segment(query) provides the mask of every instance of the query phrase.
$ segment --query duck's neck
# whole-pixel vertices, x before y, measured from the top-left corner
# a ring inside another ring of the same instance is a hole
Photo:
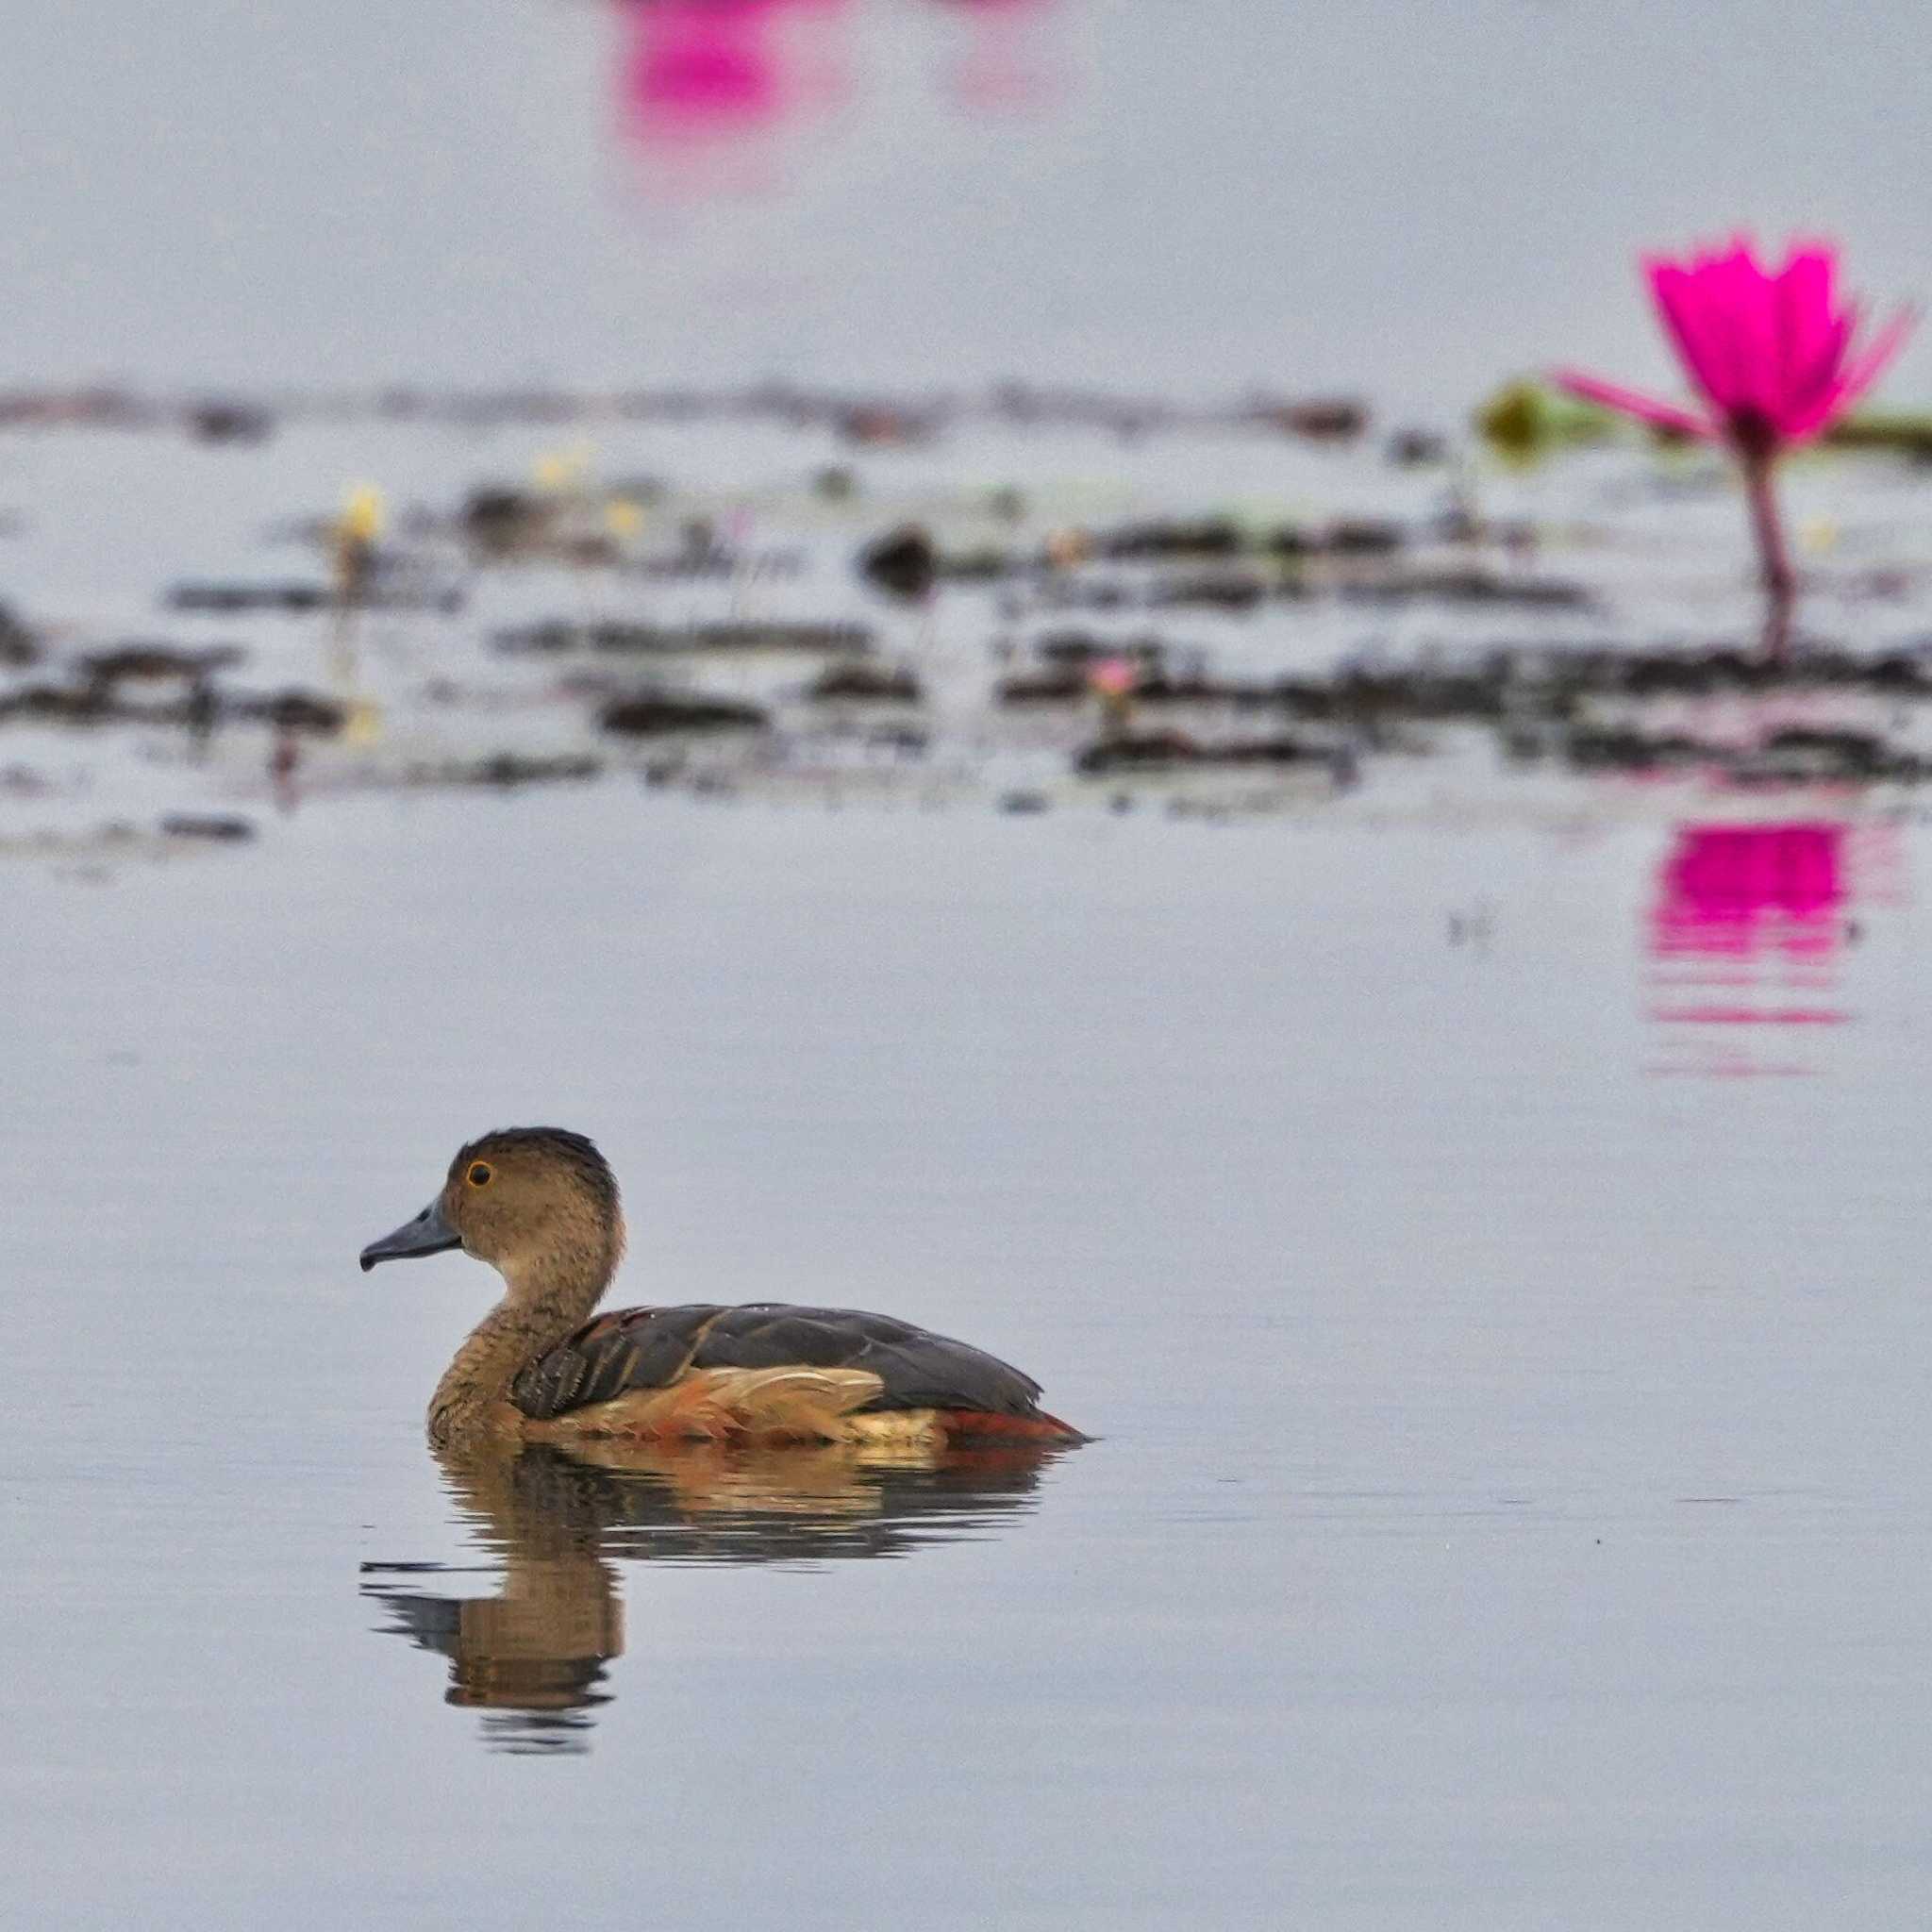
[[[507,1293],[467,1338],[439,1382],[428,1410],[428,1433],[437,1444],[457,1444],[513,1428],[515,1418],[507,1402],[510,1386],[519,1370],[563,1341],[589,1317],[613,1274],[618,1257],[615,1244],[503,1264]]]

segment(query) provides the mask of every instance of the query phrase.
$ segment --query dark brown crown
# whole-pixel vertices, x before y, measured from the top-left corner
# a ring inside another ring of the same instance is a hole
[[[522,1155],[552,1159],[570,1169],[585,1185],[606,1216],[613,1219],[619,1211],[619,1190],[613,1172],[594,1143],[585,1136],[561,1128],[539,1126],[492,1130],[460,1148],[449,1170],[453,1177],[475,1160]]]

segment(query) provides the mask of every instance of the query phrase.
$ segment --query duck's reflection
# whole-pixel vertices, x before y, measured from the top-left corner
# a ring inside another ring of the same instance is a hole
[[[502,1565],[494,1594],[453,1596],[419,1587],[441,1566],[365,1563],[362,1591],[384,1605],[388,1629],[450,1659],[449,1702],[482,1709],[488,1740],[501,1748],[533,1752],[585,1749],[595,1707],[610,1699],[606,1665],[625,1647],[617,1560],[761,1565],[908,1556],[927,1544],[988,1536],[1035,1507],[1040,1474],[1064,1448],[1031,1444],[890,1455],[850,1449],[734,1451],[708,1445],[668,1445],[576,1444],[569,1454],[543,1444],[440,1459],[445,1482],[480,1546]]]

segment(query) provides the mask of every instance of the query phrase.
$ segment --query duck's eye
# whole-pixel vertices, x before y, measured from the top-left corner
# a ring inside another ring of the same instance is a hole
[[[489,1183],[492,1176],[492,1170],[488,1163],[478,1161],[471,1165],[467,1173],[467,1179],[471,1185],[480,1187]]]

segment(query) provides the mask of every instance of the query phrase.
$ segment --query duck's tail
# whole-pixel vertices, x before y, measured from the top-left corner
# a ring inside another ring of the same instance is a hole
[[[1040,1410],[1024,1416],[972,1410],[944,1409],[937,1411],[937,1418],[951,1439],[981,1437],[1018,1441],[1079,1442],[1092,1440],[1059,1418]]]

